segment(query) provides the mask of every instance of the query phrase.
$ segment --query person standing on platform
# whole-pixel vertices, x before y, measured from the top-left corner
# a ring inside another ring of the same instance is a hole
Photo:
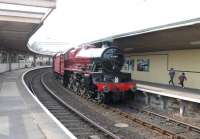
[[[169,81],[169,85],[171,82],[174,87],[174,81],[175,71],[172,67],[169,71],[170,80]]]
[[[179,76],[179,83],[183,89],[184,87],[185,89],[184,85],[184,81],[187,80],[187,79],[184,72]]]

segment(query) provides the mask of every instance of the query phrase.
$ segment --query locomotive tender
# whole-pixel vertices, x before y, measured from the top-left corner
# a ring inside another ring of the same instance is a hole
[[[123,99],[132,94],[136,87],[136,83],[131,80],[131,73],[124,73],[120,71],[124,63],[124,57],[122,52],[119,48],[111,46],[107,46],[103,45],[101,47],[90,45],[86,46],[81,46],[77,48],[73,48],[62,54],[56,54],[53,58],[53,70],[56,76],[62,79],[63,85],[74,91],[76,93],[80,95],[86,95],[91,98],[95,99],[102,103],[116,102]]]

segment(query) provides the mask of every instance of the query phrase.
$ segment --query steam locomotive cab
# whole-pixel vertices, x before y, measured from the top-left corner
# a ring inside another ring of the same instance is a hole
[[[97,47],[90,47],[72,50],[65,54],[67,58],[65,61],[65,71],[63,81],[64,85],[71,89],[75,92],[80,95],[86,95],[91,98],[96,99],[101,102],[106,103],[113,101],[117,101],[121,100],[124,96],[130,92],[135,89],[135,84],[131,80],[131,73],[122,73],[121,71],[124,61],[124,57],[122,53],[119,48],[113,47],[106,47],[102,46],[101,48]]]

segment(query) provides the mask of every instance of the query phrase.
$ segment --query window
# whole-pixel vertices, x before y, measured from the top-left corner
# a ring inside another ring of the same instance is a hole
[[[18,58],[18,60],[24,60],[25,58],[25,56],[24,55],[20,55],[19,53]]]
[[[122,68],[122,70],[127,71],[129,70],[129,58],[125,58],[124,64]]]
[[[16,53],[12,53],[11,56],[11,63],[17,63],[18,61],[18,57]]]
[[[131,59],[128,57],[126,58],[125,59],[124,66],[123,64],[122,70],[131,72],[132,71],[134,70],[135,60],[133,59]]]
[[[0,63],[7,63],[7,53],[3,51],[1,52],[0,53]]]
[[[64,57],[64,60],[68,60],[68,53],[67,51],[64,55],[63,53]]]
[[[149,66],[150,60],[148,59],[138,59],[137,62],[137,70],[139,71],[143,71],[148,72],[149,70]]]
[[[130,70],[134,71],[135,60],[134,59],[130,59],[129,66],[129,71],[132,71]]]

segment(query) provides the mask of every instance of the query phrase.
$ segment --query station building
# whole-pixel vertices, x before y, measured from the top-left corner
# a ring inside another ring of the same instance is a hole
[[[121,48],[124,52],[126,56],[126,61],[124,66],[123,71],[132,73],[132,79],[145,82],[152,83],[167,85],[169,81],[169,73],[170,68],[174,68],[175,72],[176,72],[174,80],[176,86],[179,86],[178,76],[183,72],[187,75],[187,80],[185,83],[185,88],[196,89],[200,89],[200,84],[199,86],[200,78],[200,23],[200,19],[194,19],[170,24],[157,27],[150,28],[138,31],[122,34],[110,37],[92,42],[93,44],[100,45],[103,41],[112,40],[113,44]]]

